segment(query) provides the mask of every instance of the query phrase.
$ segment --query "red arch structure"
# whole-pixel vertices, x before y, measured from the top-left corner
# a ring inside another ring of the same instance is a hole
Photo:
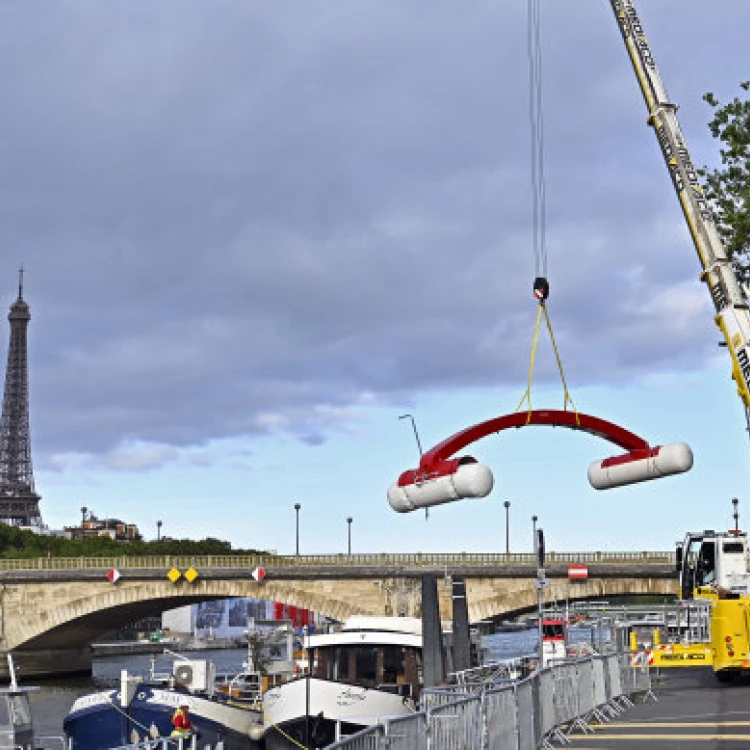
[[[609,441],[630,452],[650,450],[650,445],[646,440],[611,422],[586,414],[563,410],[535,410],[533,411],[521,411],[491,419],[465,429],[444,440],[423,454],[417,472],[423,475],[432,472],[457,452],[469,445],[491,434],[511,428],[519,428],[529,425],[545,425],[583,431]]]

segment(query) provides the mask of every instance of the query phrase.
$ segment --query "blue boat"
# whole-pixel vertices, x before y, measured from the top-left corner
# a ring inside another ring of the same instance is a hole
[[[259,741],[263,734],[262,712],[256,699],[260,690],[260,675],[256,672],[242,672],[222,690],[216,687],[214,663],[204,660],[185,660],[174,663],[173,674],[165,679],[151,679],[147,681],[122,673],[120,689],[112,689],[83,695],[75,701],[63,723],[63,728],[71,750],[108,750],[114,747],[170,736],[173,729],[171,719],[178,706],[188,705],[191,723],[202,747],[223,743],[224,750],[254,750],[262,747]]]

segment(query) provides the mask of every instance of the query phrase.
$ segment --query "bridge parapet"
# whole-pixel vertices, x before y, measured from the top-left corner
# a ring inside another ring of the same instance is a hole
[[[500,567],[507,565],[536,568],[536,556],[532,553],[393,553],[337,554],[286,556],[267,554],[249,555],[165,556],[124,556],[111,557],[29,558],[0,559],[0,571],[50,570],[169,569],[174,566],[183,569],[191,566],[206,569],[252,569],[256,567],[291,568],[379,568],[391,570],[400,570],[407,567],[442,568],[454,566],[463,567]],[[675,553],[662,551],[589,551],[585,552],[549,552],[546,556],[546,564],[636,564],[646,566],[675,565]]]

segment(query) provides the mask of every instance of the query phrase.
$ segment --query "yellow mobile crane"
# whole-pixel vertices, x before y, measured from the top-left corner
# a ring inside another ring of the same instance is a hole
[[[677,117],[677,106],[670,101],[637,12],[632,0],[610,0],[629,56],[648,109],[648,125],[653,126],[701,264],[701,279],[707,284],[716,313],[715,322],[723,334],[732,364],[732,374],[747,417],[750,405],[750,312],[746,296],[723,246],[708,202],[689,154]],[[743,669],[750,669],[750,580],[747,535],[736,529],[729,532],[708,531],[689,533],[676,555],[680,584],[680,598],[684,600],[705,599],[711,603],[710,638],[714,671],[719,679],[727,679]]]

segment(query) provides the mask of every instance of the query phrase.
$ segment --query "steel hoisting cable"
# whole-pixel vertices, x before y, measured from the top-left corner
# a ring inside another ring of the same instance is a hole
[[[544,127],[542,85],[542,59],[539,0],[527,0],[527,52],[529,76],[529,122],[531,149],[531,173],[533,238],[536,272],[536,276],[547,277],[546,222],[546,189],[544,147]]]
[[[551,340],[564,391],[564,411],[570,404],[576,416],[576,422],[580,424],[577,410],[568,389],[561,358],[554,335],[546,304],[549,293],[549,285],[547,279],[546,210],[546,187],[544,145],[544,119],[542,77],[542,55],[540,23],[540,0],[527,0],[527,52],[529,76],[529,125],[531,145],[532,226],[536,277],[534,284],[534,294],[539,303],[535,324],[526,390],[516,410],[520,411],[525,401],[528,408],[527,425],[530,420],[532,411],[531,391],[541,320],[543,314]]]

